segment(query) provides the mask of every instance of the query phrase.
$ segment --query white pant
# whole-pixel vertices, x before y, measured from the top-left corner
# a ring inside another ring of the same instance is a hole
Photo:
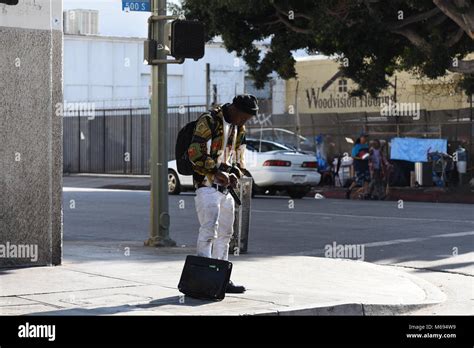
[[[225,195],[212,187],[203,187],[196,190],[195,204],[200,225],[197,246],[197,256],[227,260],[228,256],[229,243],[233,233],[234,213],[234,200],[230,194]]]

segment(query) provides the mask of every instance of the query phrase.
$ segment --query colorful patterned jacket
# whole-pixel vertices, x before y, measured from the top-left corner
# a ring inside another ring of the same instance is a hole
[[[213,115],[209,112],[201,115],[196,124],[193,139],[188,151],[188,156],[193,164],[194,173],[193,177],[195,186],[203,185],[210,186],[214,181],[214,176],[218,168],[225,169],[232,165],[236,165],[241,170],[245,170],[245,126],[239,126],[229,125],[227,148],[223,152],[224,130],[224,124],[230,125],[223,120],[229,103],[214,109]],[[232,149],[233,137],[237,130],[235,149]],[[232,153],[232,161],[229,161]]]

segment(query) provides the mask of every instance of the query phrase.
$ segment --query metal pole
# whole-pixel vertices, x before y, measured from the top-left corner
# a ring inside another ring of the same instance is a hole
[[[103,173],[106,173],[106,117],[105,108],[103,111]]]
[[[206,65],[206,111],[210,109],[210,65],[208,62]]]
[[[294,109],[295,107],[296,121],[296,142],[297,150],[301,150],[300,146],[301,126],[299,111],[298,104],[298,94],[299,84],[299,80],[296,81],[295,100],[295,104]]]
[[[125,161],[126,157],[127,148],[126,143],[127,138],[126,129],[126,118],[125,114],[121,117],[123,117],[122,128],[123,126],[123,131],[122,136],[123,134],[122,157],[122,164],[123,174],[126,174],[127,162]],[[129,159],[130,157],[130,153],[128,157]]]
[[[162,62],[152,66],[152,92],[150,146],[151,144],[150,179],[151,183],[150,202],[150,237],[144,244],[148,246],[175,246],[176,244],[169,236],[169,229],[170,221],[168,201],[168,186],[167,179],[168,175],[167,156],[168,141],[167,96],[167,65]],[[165,20],[160,20],[154,23],[152,35],[157,40],[158,44],[164,46],[164,30]],[[153,16],[166,15],[166,0],[152,0],[152,8]],[[166,60],[166,51],[159,48],[157,56],[158,60]]]
[[[130,125],[129,132],[130,132],[129,139],[129,144],[130,142],[129,149],[129,155],[130,153],[129,160],[129,173],[132,174],[133,174],[133,157],[134,159],[133,152],[133,116],[132,114],[133,112],[131,107],[130,112],[130,120],[129,127]]]
[[[473,132],[474,125],[473,122],[474,121],[473,116],[473,94],[471,93],[469,98],[470,104],[470,137],[469,141],[470,143],[469,149],[470,148],[468,155],[469,162],[468,163],[470,168],[473,165],[474,161],[472,160],[474,157],[474,152],[473,154],[474,149]],[[471,177],[473,177],[472,175],[471,173]]]
[[[397,76],[395,76],[394,89],[394,103],[397,103],[397,84]],[[399,128],[399,115],[395,116],[395,120],[397,131],[397,137],[401,136],[400,135]]]
[[[81,173],[81,123],[80,110],[78,110],[78,173]]]
[[[87,117],[88,127],[88,145],[89,149],[88,154],[88,170],[89,172],[93,172],[91,167],[92,165],[91,156],[92,158],[92,143],[91,145],[92,139],[92,130],[91,123],[92,121],[88,118]]]
[[[141,165],[141,169],[140,174],[144,175],[145,173],[145,155],[144,157],[145,149],[144,143],[145,141],[145,134],[144,130],[145,126],[145,116],[146,115],[142,114],[140,116],[140,130],[141,134],[140,139],[141,149],[140,147],[141,162],[140,160]]]

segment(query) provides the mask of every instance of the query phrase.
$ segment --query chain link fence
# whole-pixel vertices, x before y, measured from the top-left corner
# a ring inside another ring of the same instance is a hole
[[[265,116],[261,114],[258,119],[254,119],[248,126],[247,136],[252,138],[270,140],[295,148],[308,151],[316,151],[316,137],[322,135],[326,145],[327,156],[331,158],[346,152],[350,153],[352,146],[350,140],[355,141],[361,133],[368,133],[371,139],[380,139],[388,142],[395,137],[443,138],[448,140],[449,147],[448,152],[453,153],[458,145],[463,145],[471,155],[469,168],[474,169],[473,142],[474,124],[469,108],[449,111],[422,111],[418,120],[407,117],[381,117],[378,113],[324,114],[299,114],[300,123],[298,127],[296,114],[286,114]]]
[[[461,144],[468,150],[469,158],[468,168],[474,171],[473,141],[474,125],[470,109],[448,111],[422,111],[418,120],[406,117],[383,117],[375,113],[327,114],[301,114],[299,125],[295,114],[280,114],[262,113],[247,124],[247,133],[249,138],[271,140],[308,151],[316,151],[316,136],[323,135],[328,158],[333,158],[345,152],[350,153],[352,146],[350,140],[354,141],[362,132],[369,133],[372,139],[376,138],[388,142],[394,137],[444,138],[448,140],[450,154]],[[93,117],[76,112],[64,116],[64,153],[63,172],[70,173],[149,174],[150,140],[150,108],[141,108],[96,109]],[[174,150],[177,133],[185,124],[198,118],[206,109],[205,105],[169,106],[168,115],[168,160],[174,159]]]

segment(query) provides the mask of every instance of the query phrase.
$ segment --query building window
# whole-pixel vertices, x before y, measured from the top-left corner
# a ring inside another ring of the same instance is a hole
[[[340,79],[338,85],[339,83],[338,90],[341,93],[347,93],[348,89],[347,84],[347,80],[345,79]]]

